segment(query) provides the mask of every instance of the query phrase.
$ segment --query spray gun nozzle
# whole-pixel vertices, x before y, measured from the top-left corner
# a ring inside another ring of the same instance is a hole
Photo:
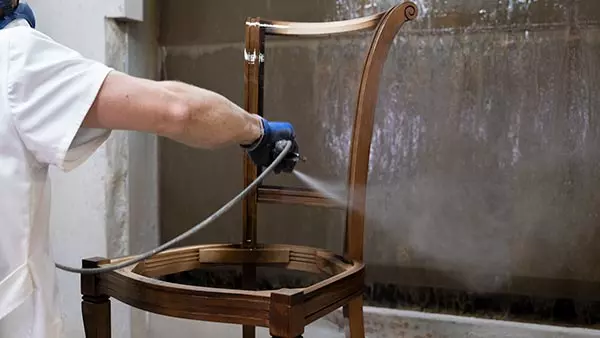
[[[300,161],[304,162],[308,161],[306,157],[300,155],[299,152],[295,151],[290,151],[286,156],[287,159],[290,159],[296,161],[300,160]],[[275,152],[278,153],[282,152],[286,145],[286,141],[287,143],[289,141],[281,140],[275,143]]]
[[[293,171],[295,166],[299,161],[306,162],[307,159],[299,154],[297,145],[295,145],[285,156],[281,163],[280,167],[276,168],[274,171],[276,174],[282,171],[288,173]],[[276,142],[273,150],[276,156],[284,150],[286,145],[290,141],[281,140]]]
[[[303,156],[302,157],[299,153],[295,152],[290,154],[293,155],[294,158],[303,162],[306,162],[307,160],[307,158]]]

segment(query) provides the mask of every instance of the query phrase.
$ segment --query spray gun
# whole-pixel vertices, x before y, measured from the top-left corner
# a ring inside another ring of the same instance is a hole
[[[294,141],[290,150],[284,157],[279,166],[274,169],[274,173],[279,174],[281,171],[289,173],[293,172],[294,169],[297,163],[300,161],[306,162],[306,158],[300,155],[298,149],[298,145]],[[277,158],[285,149],[289,141],[285,140],[280,140],[275,143],[273,150],[273,158]]]
[[[285,151],[284,149],[289,148],[284,155],[281,161],[273,169],[273,173],[278,174],[282,172],[292,173],[298,161],[306,161],[299,153],[297,143],[295,139],[295,134],[293,126],[287,122],[269,121],[261,116],[262,132],[262,136],[251,145],[241,145],[247,151],[249,156],[256,165],[260,168],[264,168],[268,166]]]

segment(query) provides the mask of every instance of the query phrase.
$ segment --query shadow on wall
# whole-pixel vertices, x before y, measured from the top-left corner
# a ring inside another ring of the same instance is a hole
[[[420,0],[421,18],[405,26],[395,41],[385,67],[377,111],[371,158],[366,244],[369,279],[374,283],[449,286],[470,290],[518,292],[513,276],[535,278],[537,284],[550,280],[599,281],[598,210],[600,125],[594,117],[600,107],[600,59],[600,2],[593,0],[490,0],[450,1]],[[296,127],[301,149],[309,161],[298,169],[333,184],[345,184],[349,143],[358,81],[370,34],[357,35],[323,39],[275,39],[267,44],[266,60],[265,117],[292,121]],[[251,2],[182,0],[162,2],[161,41],[164,59],[163,72],[168,77],[214,90],[243,105],[243,27],[246,16],[260,16],[285,20],[316,21],[355,18],[388,8],[394,1],[255,1]],[[242,188],[242,151],[234,148],[216,152],[198,151],[162,139],[161,144],[161,222],[163,242],[201,221]],[[342,212],[295,206],[265,206],[259,207],[259,241],[304,244],[341,251],[344,219]],[[192,239],[190,243],[237,242],[241,239],[241,206]],[[270,178],[270,182],[301,185],[293,175]],[[577,293],[568,282],[549,292]],[[534,293],[536,283],[524,287]]]

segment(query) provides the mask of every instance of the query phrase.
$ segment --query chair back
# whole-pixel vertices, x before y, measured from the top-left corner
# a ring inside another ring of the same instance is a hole
[[[347,202],[345,206],[346,220],[344,253],[347,259],[363,260],[365,211],[366,205],[366,190],[372,134],[381,74],[390,48],[396,35],[404,23],[417,17],[418,10],[413,2],[404,2],[385,11],[371,16],[350,20],[327,22],[294,22],[249,18],[246,23],[245,50],[245,70],[244,107],[249,113],[263,115],[263,101],[265,40],[266,36],[331,36],[366,30],[374,30],[373,38],[364,63],[357,98],[351,143],[349,169],[347,181]],[[243,245],[247,247],[255,247],[257,236],[257,203],[279,203],[329,207],[340,207],[337,203],[319,192],[309,188],[303,188],[260,185],[255,191],[247,196],[243,203]],[[244,186],[248,185],[261,173],[246,155],[244,161]]]

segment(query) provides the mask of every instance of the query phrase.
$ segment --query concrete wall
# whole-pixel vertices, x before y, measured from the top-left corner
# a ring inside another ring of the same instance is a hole
[[[420,0],[421,13],[417,22],[407,24],[396,40],[385,67],[375,125],[370,169],[366,253],[369,281],[378,283],[443,286],[468,290],[536,293],[599,298],[594,286],[580,290],[580,281],[600,282],[597,209],[599,204],[597,167],[600,126],[595,118],[600,106],[597,94],[600,88],[600,9],[596,0],[450,1]],[[346,38],[278,40],[268,42],[266,56],[265,117],[289,120],[295,124],[302,152],[310,160],[297,168],[340,188],[345,182],[350,130],[361,63],[370,40],[368,33]],[[169,79],[177,79],[215,90],[242,105],[243,85],[243,29],[246,16],[306,21],[353,18],[387,8],[396,1],[293,1],[222,2],[182,0],[161,2],[161,43],[167,55],[164,70]],[[241,151],[234,148],[216,152],[196,151],[167,140],[160,140],[161,237],[164,241],[194,225],[237,193],[242,186]],[[264,242],[303,243],[341,251],[344,218],[340,212],[293,206],[260,206],[259,211],[259,240]],[[238,242],[241,237],[241,208],[226,215],[187,243]],[[300,185],[293,176],[270,180]]]
[[[158,138],[154,135],[135,132],[128,132],[127,137],[127,146],[121,150],[129,155],[127,162],[120,162],[121,169],[127,172],[127,183],[120,192],[116,192],[113,196],[126,196],[125,201],[128,209],[128,228],[120,234],[127,248],[123,253],[128,254],[134,254],[144,252],[154,248],[159,245],[159,237],[158,155]],[[154,0],[144,0],[144,19],[142,23],[132,22],[126,24],[127,32],[127,65],[126,72],[133,75],[153,79],[158,79],[160,58],[158,43],[159,14],[157,9],[158,1]],[[122,335],[128,338],[146,338],[150,337],[149,331],[150,317],[148,313],[127,306],[131,316],[131,330],[130,335]],[[111,257],[119,256],[118,252],[112,252]]]
[[[82,258],[97,256],[112,257],[146,249],[157,244],[157,222],[156,163],[156,138],[136,133],[114,132],[110,139],[83,165],[67,174],[51,169],[52,195],[51,228],[56,261],[73,266],[80,266]],[[156,11],[152,0],[142,1],[91,1],[61,0],[51,1],[29,0],[38,18],[39,29],[61,43],[80,52],[85,56],[105,63],[115,69],[150,78],[156,78],[158,54],[155,31],[157,27]],[[62,315],[65,321],[66,337],[72,338],[83,337],[83,330],[80,304],[81,300],[78,275],[58,271],[59,284],[61,295]],[[145,314],[113,301],[113,336],[118,338],[133,337],[145,337]],[[140,23],[123,21],[128,15],[139,20],[143,3],[146,16],[145,21]],[[118,20],[107,19],[107,16],[117,16]],[[137,175],[129,175],[136,170]]]

